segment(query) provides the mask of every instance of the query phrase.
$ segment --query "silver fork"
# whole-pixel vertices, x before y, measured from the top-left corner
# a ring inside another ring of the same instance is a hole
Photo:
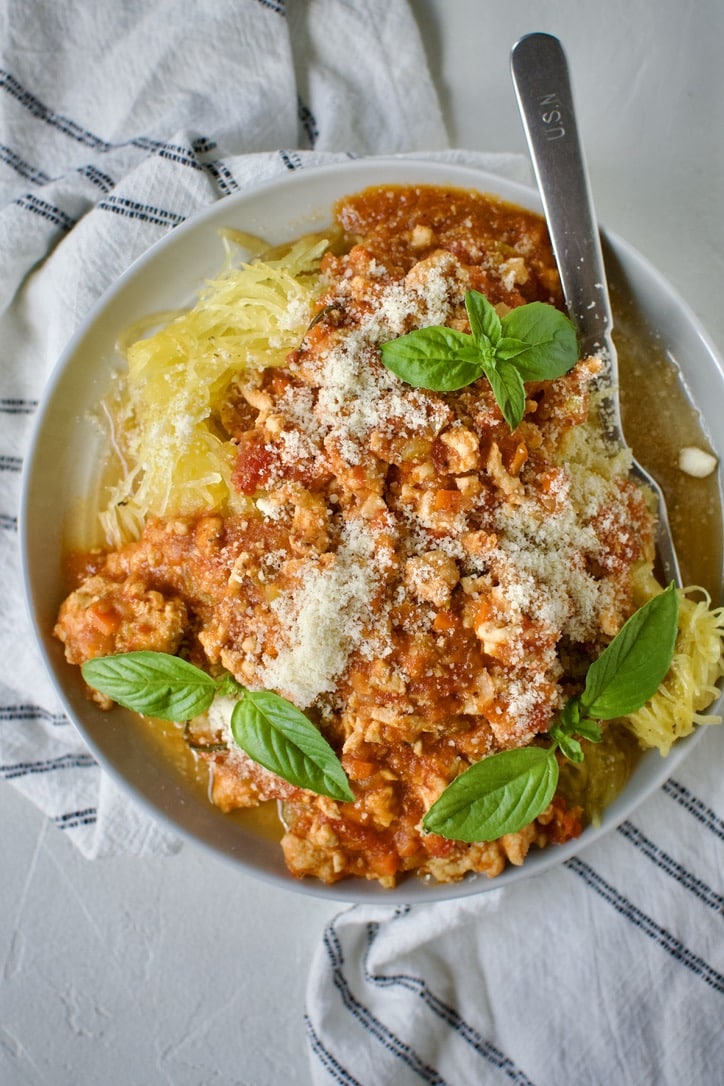
[[[511,53],[512,76],[569,315],[577,330],[583,357],[594,354],[605,360],[601,384],[606,393],[605,423],[611,439],[625,445],[618,394],[618,359],[612,337],[613,322],[605,269],[586,166],[578,133],[567,60],[558,38],[538,32],[519,39]],[[658,505],[656,541],[658,559],[665,582],[681,585],[679,566],[671,534],[664,496],[656,480],[634,459],[631,475],[654,493]]]

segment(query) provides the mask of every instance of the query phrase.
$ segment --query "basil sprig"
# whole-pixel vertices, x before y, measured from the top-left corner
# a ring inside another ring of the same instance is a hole
[[[236,743],[254,761],[294,785],[337,800],[353,802],[354,797],[342,765],[331,747],[312,722],[288,700],[270,691],[249,691],[228,674],[216,679],[188,662],[172,655],[149,651],[139,651],[92,659],[82,665],[82,674],[88,684],[122,706],[145,715],[180,723],[207,711],[217,695],[237,697],[231,716],[231,731]]]
[[[567,373],[578,361],[579,351],[575,330],[569,319],[553,306],[537,301],[515,308],[501,318],[486,297],[477,291],[468,291],[465,297],[465,304],[471,327],[470,335],[452,328],[437,326],[419,329],[382,345],[381,354],[384,365],[408,384],[440,392],[459,390],[485,375],[506,421],[513,431],[524,416],[526,398],[524,382],[554,379]]]
[[[584,758],[580,737],[597,743],[603,737],[599,721],[626,716],[642,707],[653,695],[668,672],[672,660],[678,624],[679,596],[673,584],[637,610],[588,670],[584,690],[566,703],[559,718],[548,733],[552,743],[547,747],[527,747],[505,751],[486,758],[467,769],[448,786],[426,814],[422,824],[424,829],[450,839],[468,842],[491,841],[521,829],[544,811],[555,795],[559,774],[557,751],[575,763]]]

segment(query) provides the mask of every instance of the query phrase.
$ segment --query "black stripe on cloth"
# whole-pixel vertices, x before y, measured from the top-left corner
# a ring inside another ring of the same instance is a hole
[[[238,191],[240,187],[233,175],[225,165],[219,161],[213,161],[204,164],[204,168],[214,179],[223,195],[228,195],[234,191]]]
[[[200,162],[198,156],[205,155],[216,149],[217,145],[213,139],[203,136],[193,140],[190,147],[173,144],[148,137],[136,137],[129,141],[131,145],[158,155],[168,160],[191,168],[199,171],[207,168],[207,164]]]
[[[133,218],[159,225],[168,226],[175,226],[184,221],[184,217],[174,212],[147,204],[143,204],[128,198],[111,195],[106,199],[102,200],[97,205],[98,209],[109,211],[124,217]]]
[[[65,830],[73,829],[83,825],[91,825],[96,823],[97,819],[97,808],[92,807],[81,810],[66,813],[54,817],[53,821],[58,828]]]
[[[286,0],[257,0],[262,6],[271,10],[278,14],[285,16],[286,14]]]
[[[109,192],[114,188],[115,183],[111,177],[93,165],[89,164],[77,169],[80,175],[84,176],[105,193]]]
[[[25,194],[15,200],[15,204],[22,208],[40,216],[66,231],[70,231],[75,225],[75,220],[53,205],[31,194]]]
[[[128,141],[131,146],[134,146],[154,153],[164,146],[164,142],[150,137],[138,136],[140,137],[135,137]]]
[[[343,971],[344,958],[334,925],[334,920],[327,925],[324,933],[323,942],[331,966],[333,983],[338,992],[345,1008],[368,1035],[394,1056],[413,1070],[423,1081],[431,1086],[448,1086],[436,1069],[423,1061],[414,1050],[385,1025],[365,1006],[352,993]]]
[[[671,877],[708,907],[719,913],[724,912],[724,895],[718,893],[686,869],[660,848],[631,823],[627,821],[618,826],[618,831],[658,867]]]
[[[200,171],[204,168],[193,153],[182,148],[175,148],[165,145],[157,150],[158,156],[168,160],[191,168]]]
[[[715,812],[696,797],[683,785],[672,779],[668,779],[663,786],[664,793],[677,802],[692,815],[695,819],[721,839],[724,840],[724,820],[718,816]]]
[[[0,530],[17,531],[18,525],[17,517],[9,515],[4,513],[0,513]]]
[[[15,398],[2,398],[0,401],[0,413],[7,414],[31,414],[35,412],[38,406],[38,401]]]
[[[96,763],[91,754],[66,754],[55,758],[32,762],[22,762],[6,765],[0,765],[0,778],[7,780],[17,779],[24,776],[42,774],[59,770],[96,767]]]
[[[401,987],[413,993],[438,1017],[444,1022],[485,1061],[504,1073],[507,1078],[517,1086],[534,1086],[530,1079],[506,1056],[494,1045],[488,1041],[452,1007],[441,1000],[432,992],[423,978],[403,973],[390,975],[376,974],[370,971],[367,966],[369,955],[379,930],[379,923],[369,923],[367,927],[368,931],[368,945],[364,961],[365,979],[377,987]]]
[[[25,722],[33,720],[49,723],[55,727],[69,724],[68,718],[62,713],[54,714],[41,707],[29,704],[9,705],[0,707],[0,723],[7,722]]]
[[[138,137],[131,141],[133,145],[152,152],[161,157],[197,170],[203,169],[194,152],[189,148],[143,137]]]
[[[703,959],[688,949],[681,941],[643,912],[608,883],[595,871],[577,856],[565,862],[565,866],[576,874],[618,912],[669,954],[678,962],[699,977],[714,990],[724,993],[724,975],[719,973]]]
[[[279,155],[287,169],[293,171],[302,168],[302,162],[300,157],[295,151],[279,150]]]
[[[340,1086],[364,1086],[346,1070],[324,1045],[316,1033],[308,1016],[304,1015],[304,1020],[310,1048],[324,1068]]]
[[[46,184],[52,179],[42,171],[32,166],[23,159],[10,148],[5,145],[0,144],[0,160],[8,165],[16,172],[25,179],[37,184]]]
[[[22,458],[5,455],[0,455],[0,472],[14,472],[19,473],[22,469]]]
[[[0,89],[11,95],[16,101],[30,112],[33,116],[78,142],[96,150],[105,151],[111,149],[112,145],[66,117],[53,111],[21,85],[19,81],[7,71],[0,69]]]
[[[216,141],[208,137],[200,136],[192,141],[192,148],[196,154],[201,155],[208,153],[216,149],[217,145]]]
[[[305,104],[299,95],[297,95],[297,110],[299,120],[306,134],[312,148],[315,146],[319,133],[316,119],[310,108]]]

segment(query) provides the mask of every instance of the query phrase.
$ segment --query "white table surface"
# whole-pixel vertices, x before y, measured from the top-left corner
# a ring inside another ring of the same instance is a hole
[[[245,876],[189,844],[172,858],[145,860],[123,858],[89,863],[80,858],[66,839],[9,786],[0,787],[0,1083],[63,1086],[143,1084],[277,1086],[310,1083],[302,1020],[307,967],[323,926],[339,905],[282,891]],[[568,54],[599,218],[650,258],[695,309],[719,347],[724,350],[724,307],[720,301],[724,264],[724,69],[719,56],[724,40],[724,6],[720,0],[636,0],[410,0],[420,24],[453,145],[486,150],[524,150],[524,142],[508,72],[508,50],[521,34],[540,29],[560,36]]]

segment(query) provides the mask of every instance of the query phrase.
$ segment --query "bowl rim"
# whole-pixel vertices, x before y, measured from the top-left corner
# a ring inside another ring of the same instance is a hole
[[[179,836],[258,879],[293,892],[338,902],[427,903],[470,896],[511,885],[549,870],[594,845],[624,821],[663,784],[705,734],[701,726],[690,736],[678,742],[656,770],[650,770],[644,783],[633,789],[630,782],[604,813],[600,826],[588,826],[577,839],[531,854],[521,867],[509,867],[493,880],[479,874],[455,883],[431,883],[410,876],[394,889],[383,889],[375,882],[349,879],[330,885],[311,879],[299,880],[285,871],[267,870],[224,845],[199,836],[176,821],[165,807],[148,796],[120,767],[108,758],[84,724],[67,693],[56,661],[48,653],[47,632],[40,622],[34,594],[35,575],[31,539],[35,479],[43,456],[42,443],[44,431],[53,415],[60,384],[96,324],[127,287],[162,258],[216,220],[229,218],[252,202],[290,192],[294,186],[317,187],[349,180],[338,195],[354,192],[374,184],[415,184],[473,188],[540,213],[541,206],[537,190],[475,166],[408,156],[370,157],[312,166],[271,178],[224,198],[194,214],[135,259],[93,305],[56,361],[43,391],[25,461],[20,505],[19,538],[26,605],[36,643],[67,715],[101,767],[145,810]],[[649,282],[668,303],[676,306],[684,323],[693,332],[714,368],[724,379],[724,361],[693,310],[648,260],[615,233],[602,231],[619,260]],[[294,236],[294,222],[284,224],[284,236]],[[641,762],[659,757],[655,751],[648,751]],[[330,200],[323,206],[331,212]],[[385,179],[399,175],[399,181]]]

